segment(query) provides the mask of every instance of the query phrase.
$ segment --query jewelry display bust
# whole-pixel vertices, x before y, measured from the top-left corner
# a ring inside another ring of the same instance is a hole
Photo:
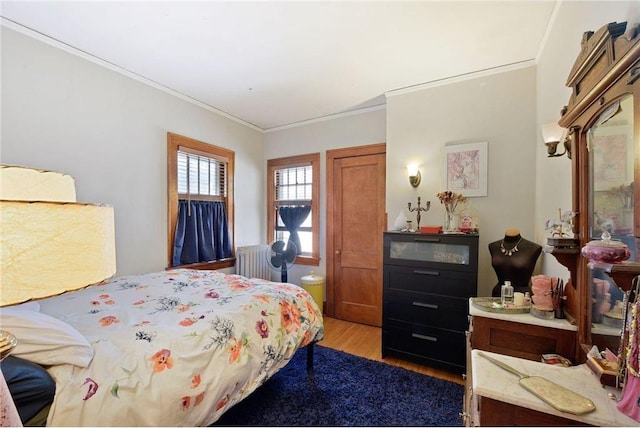
[[[504,237],[500,240],[490,243],[488,247],[491,255],[491,260],[492,266],[498,277],[498,282],[491,292],[493,296],[500,296],[500,286],[506,281],[511,281],[515,291],[524,292],[530,291],[530,280],[534,270],[537,261],[542,251],[542,247],[535,243],[527,240],[522,237],[518,229],[511,228],[506,230]]]

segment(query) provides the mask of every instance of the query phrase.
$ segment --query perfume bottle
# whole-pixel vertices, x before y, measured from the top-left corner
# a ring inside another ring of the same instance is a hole
[[[501,287],[501,303],[503,306],[507,304],[513,304],[514,296],[514,289],[510,281],[505,281],[503,285]]]

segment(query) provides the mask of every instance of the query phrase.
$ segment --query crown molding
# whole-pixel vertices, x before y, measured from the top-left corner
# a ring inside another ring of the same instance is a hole
[[[137,74],[98,57],[34,30],[24,26],[4,17],[1,17],[0,25],[43,42],[47,44],[111,70],[183,100],[204,109],[262,133],[264,130],[249,122],[245,121],[205,103]]]
[[[340,113],[332,114],[320,117],[297,122],[289,124],[266,129],[263,131],[266,133],[274,132],[298,127],[312,124],[341,118],[351,116],[363,114],[374,111],[382,110],[386,109],[386,103],[369,107],[345,111]]]
[[[123,75],[183,100],[218,115],[226,118],[254,130],[265,134],[341,118],[386,109],[386,103],[378,105],[329,115],[284,125],[264,129],[230,114],[182,93],[167,87],[133,72],[39,32],[24,26],[4,17],[0,17],[0,25],[28,36]],[[533,59],[502,66],[496,67],[432,81],[384,92],[386,98],[474,79],[533,66],[537,64],[537,59]],[[554,21],[560,1],[555,6],[549,25]]]
[[[406,87],[384,92],[387,98],[432,88],[461,82],[475,79],[483,77],[535,66],[537,61],[533,60],[525,60],[522,61],[506,65],[463,74],[457,76],[449,77]]]
[[[538,63],[541,56],[545,49],[548,42],[549,36],[551,32],[557,18],[562,1],[563,0],[557,0],[555,4],[551,15],[548,22],[547,27],[544,34],[539,47],[538,51],[536,55],[536,64]]]

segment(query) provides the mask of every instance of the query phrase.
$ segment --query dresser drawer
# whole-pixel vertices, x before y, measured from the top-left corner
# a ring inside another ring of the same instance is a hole
[[[385,293],[383,308],[383,321],[384,325],[410,328],[414,325],[426,325],[454,331],[465,331],[468,327],[467,315],[468,309],[468,299],[426,294],[418,294],[410,296],[403,296]]]
[[[384,265],[384,293],[408,291],[416,293],[422,293],[453,296],[462,298],[466,298],[475,296],[477,288],[477,273],[472,273],[444,270],[428,269],[390,265]]]
[[[433,234],[400,233],[388,232],[384,234],[384,242],[383,261],[385,265],[395,265],[435,269],[453,270],[467,272],[477,272],[478,252],[478,235]]]
[[[461,332],[453,332],[434,328],[423,327],[414,329],[392,328],[383,328],[382,335],[382,356],[395,356],[407,358],[424,363],[429,363],[450,368],[464,368],[466,364],[465,334]]]

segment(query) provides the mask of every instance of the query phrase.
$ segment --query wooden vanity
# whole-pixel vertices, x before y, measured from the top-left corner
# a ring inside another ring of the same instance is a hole
[[[582,42],[582,48],[568,77],[566,85],[573,90],[568,105],[563,108],[558,124],[567,130],[567,139],[562,142],[569,153],[569,163],[564,157],[549,162],[566,162],[572,173],[572,211],[576,214],[574,220],[574,246],[549,246],[544,249],[570,271],[570,278],[566,287],[565,319],[541,320],[527,314],[509,314],[481,311],[469,303],[469,330],[467,334],[467,367],[463,418],[466,426],[491,425],[577,425],[640,426],[638,422],[627,417],[615,408],[616,401],[607,394],[621,395],[619,389],[605,389],[586,365],[586,351],[593,345],[617,352],[621,334],[621,328],[608,327],[601,323],[602,309],[594,304],[596,284],[608,283],[611,303],[622,298],[631,288],[632,279],[640,274],[640,119],[640,26],[627,29],[627,23],[609,23],[596,31],[585,32]],[[597,411],[580,416],[559,412],[518,385],[518,377],[477,356],[479,352],[495,353],[525,373],[546,377],[590,398],[596,405]],[[591,241],[600,238],[604,231],[609,231],[614,239],[624,242],[630,248],[631,258],[625,262],[611,265],[590,263],[581,253],[581,249]],[[547,365],[541,362],[542,354],[557,353],[571,360],[575,366],[568,368]],[[624,199],[618,198],[623,191]]]
[[[564,356],[571,356],[575,354],[575,336],[577,329],[575,325],[571,325],[566,319],[542,319],[536,318],[529,314],[509,314],[485,312],[475,307],[469,299],[469,327],[471,348],[493,352],[527,359],[540,362],[542,354],[555,353]]]
[[[547,249],[558,261],[569,269],[571,285],[566,288],[567,300],[566,310],[575,321],[577,327],[576,344],[580,344],[617,347],[617,341],[593,331],[593,289],[595,280],[603,279],[609,282],[619,296],[631,288],[631,279],[640,273],[640,177],[640,123],[638,119],[640,110],[640,27],[629,28],[626,22],[603,25],[598,31],[584,33],[581,50],[567,79],[567,86],[573,90],[568,103],[562,110],[559,125],[566,129],[571,155],[572,185],[572,211],[577,212],[574,222],[575,248],[571,249],[551,247]],[[630,260],[604,269],[593,269],[589,261],[579,251],[591,241],[600,239],[604,231],[610,232],[613,239],[624,242],[631,251]],[[584,361],[585,356],[581,346],[577,346],[574,358],[578,363]]]
[[[597,379],[585,365],[566,368],[503,355],[488,353],[487,354],[530,376],[540,376],[546,378],[588,398],[595,404],[596,410],[582,415],[576,415],[558,411],[519,385],[517,376],[502,369],[479,355],[483,351],[473,350],[470,356],[471,367],[474,373],[472,385],[473,394],[470,398],[470,411],[465,420],[467,426],[583,426],[587,425],[598,426],[639,426],[639,423],[619,412],[615,406],[617,402],[609,397],[609,393],[618,393],[614,388],[602,388]]]
[[[579,364],[568,369],[541,364],[541,355],[553,352],[567,357],[575,352],[577,327],[564,319],[539,319],[527,313],[511,314],[484,311],[475,307],[469,298],[469,330],[467,334],[467,367],[463,418],[466,426],[538,426],[559,425],[563,426],[578,425],[640,426],[615,409],[615,402],[608,397],[608,393],[620,393],[613,388],[602,388],[598,379],[585,364]],[[597,405],[598,411],[588,415],[577,417],[559,412],[529,393],[517,384],[518,377],[497,367],[477,356],[479,352],[498,354],[506,361],[517,361],[518,368],[530,375],[540,375],[555,382],[567,375],[564,386],[598,401]],[[616,337],[620,331],[601,328],[600,333]]]

